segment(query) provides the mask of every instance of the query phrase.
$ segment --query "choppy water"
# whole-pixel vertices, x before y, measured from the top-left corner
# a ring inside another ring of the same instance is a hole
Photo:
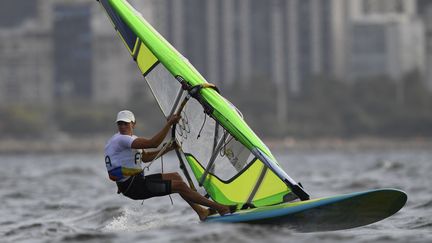
[[[173,196],[174,206],[167,197],[156,198],[143,201],[133,201],[116,194],[115,185],[107,179],[102,154],[84,155],[40,155],[0,156],[0,216],[0,242],[126,242],[130,241],[149,242],[432,242],[432,151],[424,150],[369,150],[345,152],[330,150],[304,151],[278,152],[276,156],[291,176],[302,183],[313,197],[326,196],[383,187],[393,187],[406,191],[409,197],[407,205],[393,217],[365,227],[342,231],[314,233],[298,233],[285,226],[269,226],[233,224],[211,224],[200,223],[194,212],[177,195]],[[176,158],[167,156],[164,160],[164,172],[177,170]],[[152,167],[153,172],[160,171],[160,163],[156,162]]]

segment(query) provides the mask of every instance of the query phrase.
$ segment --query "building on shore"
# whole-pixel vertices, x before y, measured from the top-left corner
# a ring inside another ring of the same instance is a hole
[[[53,70],[52,60],[51,56],[53,51],[51,35],[50,20],[46,15],[46,1],[35,1],[17,0],[2,5],[0,9],[0,102],[4,104],[13,103],[42,103],[46,104],[53,101],[53,96],[50,92],[53,82],[52,74]]]
[[[324,75],[340,77],[345,77],[345,48],[340,48],[346,41],[346,2],[341,0],[318,1],[314,0],[293,0],[289,1],[279,0],[264,1],[254,0],[212,0],[208,1],[190,0],[180,0],[176,1],[160,0],[156,7],[159,11],[158,20],[162,19],[160,29],[162,33],[180,52],[184,54],[209,81],[229,86],[237,82],[247,85],[254,79],[269,80],[279,84],[284,84],[289,95],[296,95],[301,92],[303,81],[315,75]]]
[[[130,100],[137,85],[144,84],[133,62],[124,49],[108,19],[95,1],[91,3],[84,0],[71,1],[63,0],[16,0],[3,5],[0,11],[0,101],[5,104],[10,103],[41,104],[52,104],[58,101],[83,100],[88,102],[109,103],[118,103],[123,104]],[[136,2],[138,7],[145,10],[142,14],[147,14],[146,18],[152,23],[152,7],[155,1],[131,1]]]
[[[92,101],[97,103],[120,104],[124,104],[133,99],[139,98],[152,99],[152,96],[146,86],[140,73],[128,52],[126,50],[120,38],[116,33],[110,21],[101,7],[97,5],[93,9],[92,27],[93,35],[93,77],[92,75],[93,83],[92,87],[93,91]],[[158,0],[149,0],[143,1],[135,0],[130,2],[133,6],[137,8],[149,22],[154,23],[154,6]]]
[[[348,71],[350,80],[355,80],[365,78],[387,77],[397,82],[404,78],[405,75],[411,72],[418,72],[421,76],[425,71],[425,35],[423,23],[417,14],[417,0],[384,0],[380,1],[362,0],[352,0],[350,7],[351,24],[349,54],[349,62]]]
[[[408,17],[380,16],[374,16],[362,19],[357,19],[353,22],[352,29],[352,39],[350,53],[350,65],[349,76],[351,80],[357,80],[367,78],[387,77],[393,80],[398,81],[404,77],[407,73],[414,72],[424,73],[424,53],[424,32],[422,23],[416,19],[412,19]]]
[[[93,32],[91,28],[91,23],[92,13],[90,3],[79,3],[71,4],[67,2],[57,2],[52,5],[53,18],[52,37],[53,44],[54,90],[54,95],[55,99],[60,101],[73,99],[90,100],[93,96],[92,62],[93,56]]]
[[[277,91],[279,118],[283,122],[287,117],[285,104],[287,99],[301,94],[307,81],[317,76],[348,80],[368,75],[386,75],[395,79],[412,70],[432,72],[430,68],[425,68],[424,59],[431,63],[432,51],[429,45],[425,46],[422,23],[416,16],[420,14],[426,22],[426,31],[432,28],[432,9],[428,1],[414,0],[271,0],[267,1],[253,0],[149,0],[145,1],[129,0],[131,4],[171,42],[209,81],[228,89],[237,84],[246,89],[255,82],[271,82],[279,87]],[[79,99],[100,103],[125,103],[135,96],[151,98],[138,71],[97,2],[58,0],[16,0],[4,5],[0,10],[0,102],[52,103],[58,100]],[[424,8],[417,8],[417,3],[421,3]],[[373,32],[377,36],[368,36]]]
[[[425,67],[425,80],[428,90],[432,92],[432,1],[428,0],[417,0],[418,7],[417,8],[417,13],[421,18],[424,24],[425,34],[425,48],[426,62]]]
[[[328,0],[324,1],[312,0],[272,0],[268,1],[252,0],[210,0],[206,1],[194,0],[160,0],[156,6],[158,28],[161,32],[208,80],[226,89],[230,89],[235,84],[241,88],[247,89],[256,82],[270,82],[278,87],[275,94],[262,94],[266,95],[276,95],[277,103],[277,118],[281,123],[285,123],[288,117],[286,104],[288,98],[301,95],[307,80],[319,75],[339,78],[343,80],[346,75],[346,46],[348,25],[347,4],[345,0]]]

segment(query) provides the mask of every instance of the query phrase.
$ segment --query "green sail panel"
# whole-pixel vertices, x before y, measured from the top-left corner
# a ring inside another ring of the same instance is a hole
[[[186,159],[198,183],[203,186],[212,199],[218,202],[227,204],[232,203],[240,204],[248,203],[258,206],[270,205],[294,199],[290,189],[280,176],[276,175],[274,168],[282,170],[268,148],[248,126],[234,106],[216,91],[205,87],[199,91],[200,101],[193,99],[189,100],[182,111],[182,118],[176,128],[175,137],[181,146],[182,157]],[[164,115],[168,116],[180,106],[178,100],[183,99],[186,93],[182,93],[181,86],[176,77],[181,77],[191,86],[207,83],[204,77],[173,47],[125,0],[99,0],[128,50],[140,69],[151,89]],[[250,151],[261,151],[269,159],[266,165]],[[210,114],[205,114],[203,104],[212,109]]]

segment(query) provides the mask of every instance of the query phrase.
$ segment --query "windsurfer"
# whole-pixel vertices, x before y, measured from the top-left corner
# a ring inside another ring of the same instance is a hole
[[[148,175],[144,176],[141,162],[152,162],[156,157],[175,149],[175,143],[161,152],[160,150],[148,152],[144,149],[157,148],[163,141],[169,131],[171,126],[179,121],[180,116],[176,115],[172,115],[162,129],[150,139],[133,135],[133,131],[136,123],[135,116],[131,111],[123,110],[118,113],[116,121],[118,131],[107,143],[105,147],[105,162],[108,173],[111,180],[115,181],[118,187],[118,193],[135,200],[140,200],[177,193],[187,202],[198,215],[200,220],[204,220],[209,215],[216,212],[223,216],[233,211],[232,207],[223,205],[210,200],[204,197],[189,187],[178,173],[161,173]],[[208,209],[201,206],[208,206]]]

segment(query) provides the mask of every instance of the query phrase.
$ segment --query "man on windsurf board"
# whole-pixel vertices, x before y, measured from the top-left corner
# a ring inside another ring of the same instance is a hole
[[[156,148],[161,144],[172,126],[180,120],[180,115],[172,115],[162,129],[150,139],[133,135],[133,131],[136,124],[135,116],[131,111],[123,110],[118,113],[116,121],[118,132],[111,137],[106,144],[105,149],[105,162],[108,173],[111,180],[115,181],[118,187],[118,193],[135,200],[140,200],[177,193],[187,202],[198,215],[201,220],[205,220],[209,215],[215,211],[221,215],[227,214],[231,212],[232,208],[207,199],[189,187],[178,173],[159,173],[144,176],[141,162],[151,162],[157,157],[166,153],[174,149],[176,145],[174,143],[164,150],[148,152],[144,149]],[[209,209],[202,207],[206,205]]]

